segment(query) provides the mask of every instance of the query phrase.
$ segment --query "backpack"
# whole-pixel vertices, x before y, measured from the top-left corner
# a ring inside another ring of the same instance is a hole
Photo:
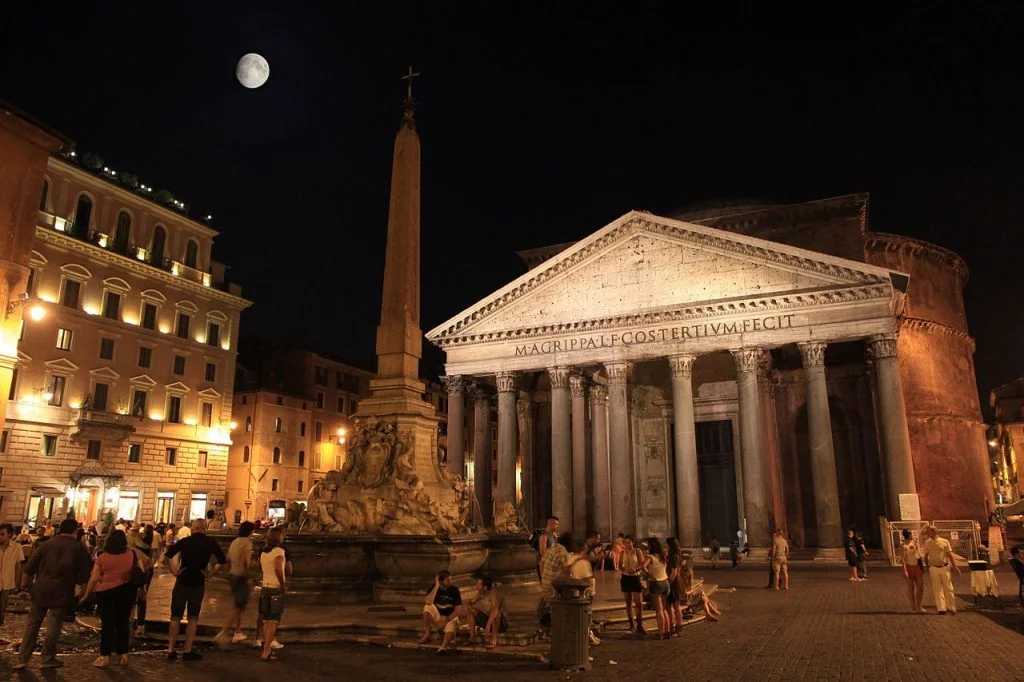
[[[539,546],[541,537],[545,534],[543,530],[536,530],[531,533],[528,541],[531,548],[535,551],[539,553]]]

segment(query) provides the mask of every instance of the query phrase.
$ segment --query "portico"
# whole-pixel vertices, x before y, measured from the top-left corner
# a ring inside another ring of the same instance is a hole
[[[807,468],[813,500],[801,500],[803,518],[812,513],[814,547],[840,548],[844,526],[830,403],[829,353],[862,355],[855,361],[870,369],[886,500],[884,514],[898,519],[900,494],[916,492],[901,382],[894,354],[899,311],[906,289],[907,275],[863,263],[640,212],[627,213],[426,334],[445,351],[449,404],[462,403],[464,386],[485,380],[496,383],[498,399],[498,475],[495,502],[515,502],[517,456],[534,483],[522,486],[523,496],[535,494],[540,484],[550,486],[551,510],[532,507],[531,523],[551,512],[560,517],[562,527],[580,534],[592,526],[606,534],[676,535],[689,548],[709,541],[702,515],[716,522],[722,511],[723,481],[735,488],[735,518],[753,547],[766,547],[773,528],[788,525],[791,490],[807,488]],[[800,466],[787,467],[773,412],[773,392],[786,376],[799,381],[807,418],[807,446]],[[542,435],[525,425],[520,388],[547,393],[548,401],[532,401],[533,408],[550,410],[550,432]],[[449,462],[462,466],[462,419],[449,421]],[[703,435],[708,424],[728,421],[726,444],[708,445]],[[550,450],[550,472],[534,468],[539,448]]]

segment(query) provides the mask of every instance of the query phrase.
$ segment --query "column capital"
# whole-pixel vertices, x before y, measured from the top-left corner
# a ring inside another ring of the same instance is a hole
[[[552,389],[564,389],[568,388],[568,385],[571,368],[563,367],[548,367],[547,371],[550,381]]]
[[[736,369],[738,373],[743,372],[745,373],[756,374],[764,360],[764,348],[759,346],[754,346],[731,351],[735,359]]]
[[[587,378],[578,374],[574,374],[569,376],[569,384],[571,395],[576,398],[584,397],[586,392]]]
[[[692,377],[692,366],[697,356],[690,354],[671,355],[667,358],[673,376]]]
[[[897,340],[896,335],[892,334],[873,336],[868,340],[867,345],[868,352],[872,358],[876,360],[884,358],[893,358],[897,357]]]
[[[825,354],[827,343],[823,342],[806,342],[797,344],[801,354],[804,368],[824,366]]]
[[[444,385],[449,396],[457,396],[462,394],[464,389],[465,384],[462,375],[446,375],[441,377],[441,380]]]
[[[628,383],[628,379],[632,364],[626,360],[619,362],[613,362],[603,363],[608,377],[608,385],[624,385]]]
[[[599,384],[594,384],[591,388],[590,395],[591,403],[598,404],[606,403],[608,398],[608,389],[606,386]]]
[[[500,393],[511,393],[516,391],[516,380],[517,376],[516,372],[504,371],[495,374],[497,390]]]

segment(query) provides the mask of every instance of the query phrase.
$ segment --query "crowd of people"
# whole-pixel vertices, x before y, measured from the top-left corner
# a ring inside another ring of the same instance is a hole
[[[14,669],[26,668],[44,622],[46,626],[40,665],[44,670],[62,666],[55,653],[62,625],[75,611],[95,609],[100,621],[99,655],[92,665],[103,668],[115,661],[125,665],[133,627],[143,627],[147,616],[147,595],[157,567],[164,566],[175,576],[171,597],[167,660],[178,659],[177,643],[182,617],[187,617],[182,658],[195,661],[202,657],[193,648],[207,580],[226,565],[235,607],[216,640],[220,646],[245,640],[240,620],[253,588],[249,574],[254,548],[251,536],[256,527],[253,522],[243,522],[226,555],[206,530],[211,523],[221,525],[211,515],[176,528],[175,524],[135,524],[126,520],[110,521],[100,530],[95,523],[85,527],[70,517],[56,525],[42,523],[33,535],[24,526],[18,535],[10,524],[0,524],[0,625],[6,613],[8,596],[25,589],[32,601]],[[260,590],[256,641],[262,661],[271,661],[282,646],[276,639],[276,629],[284,610],[284,597],[292,570],[284,545],[284,528],[270,528],[259,556]]]

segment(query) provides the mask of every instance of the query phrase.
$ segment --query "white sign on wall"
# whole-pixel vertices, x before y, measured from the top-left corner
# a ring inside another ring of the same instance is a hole
[[[921,516],[919,498],[918,494],[899,494],[900,520],[905,521],[921,521]]]

